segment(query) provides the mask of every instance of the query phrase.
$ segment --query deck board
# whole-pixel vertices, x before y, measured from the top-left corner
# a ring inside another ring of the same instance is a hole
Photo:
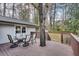
[[[26,47],[22,47],[22,46],[15,48],[9,48],[10,44],[10,43],[2,45],[0,45],[0,55],[3,56],[73,56],[74,55],[73,52],[72,48],[70,46],[66,45],[56,42],[50,41],[46,41],[46,44],[48,44],[44,47],[40,47],[39,44],[39,40],[37,40],[37,43],[32,44],[34,45],[30,44],[30,46]]]

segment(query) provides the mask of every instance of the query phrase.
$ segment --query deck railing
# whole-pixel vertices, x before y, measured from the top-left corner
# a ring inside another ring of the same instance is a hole
[[[61,41],[57,41],[58,42],[63,44],[66,44],[72,47],[74,53],[74,55],[79,56],[79,38],[76,35],[73,34],[68,32],[63,32],[58,34],[60,34],[60,39]],[[37,36],[39,38],[40,37],[40,33],[38,31]],[[52,39],[52,38],[51,38]],[[56,40],[55,41],[56,41]]]
[[[79,56],[79,38],[75,35],[71,33],[70,34],[71,38],[70,42],[70,46],[71,46],[73,50],[75,55],[78,56]]]
[[[75,35],[71,33],[63,33],[63,36],[61,33],[61,38],[62,36],[61,41],[64,41],[61,43],[66,44],[67,44],[71,46],[73,50],[74,54],[74,55],[79,56],[79,38]]]

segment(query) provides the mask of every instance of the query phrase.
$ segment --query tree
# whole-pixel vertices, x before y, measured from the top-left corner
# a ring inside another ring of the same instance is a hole
[[[53,18],[53,31],[55,28],[55,22],[56,10],[56,4],[55,2],[54,7]]]
[[[33,4],[32,2],[32,4],[39,12],[39,17],[40,29],[40,46],[43,46],[41,47],[46,46],[45,31],[45,22],[48,11],[48,4],[43,4],[41,3],[37,4]]]
[[[26,3],[24,4],[21,3],[17,5],[17,8],[19,12],[19,18],[24,20],[29,21],[28,18],[29,20],[29,11],[30,13],[28,6],[29,8],[29,4]]]
[[[37,11],[34,7],[34,19],[33,19],[35,24],[39,26],[39,16],[38,9]]]
[[[40,28],[40,46],[43,46],[41,47],[46,46],[45,33],[45,22],[43,10],[43,4],[41,3],[39,3],[39,16]]]
[[[4,3],[4,5],[3,16],[5,16],[6,10],[6,3]]]
[[[79,25],[78,27],[79,21],[79,5],[78,7],[79,4],[68,4],[68,12],[67,12],[69,15],[69,19],[65,20],[64,23],[65,23],[66,31],[72,32],[76,34],[78,34],[79,28],[78,30]]]
[[[14,17],[15,5],[13,2],[13,6],[12,9],[13,7],[12,18]]]

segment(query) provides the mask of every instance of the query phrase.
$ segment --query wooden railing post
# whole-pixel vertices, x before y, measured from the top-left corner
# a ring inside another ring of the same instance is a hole
[[[61,32],[61,43],[63,43],[63,32]]]

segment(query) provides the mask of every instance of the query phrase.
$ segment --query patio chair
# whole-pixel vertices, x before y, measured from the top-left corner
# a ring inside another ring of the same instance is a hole
[[[24,42],[23,47],[29,46],[30,38],[27,42],[26,40],[27,38],[27,34],[26,37],[24,41],[22,42]]]
[[[14,42],[11,35],[7,34],[9,40],[11,44],[12,43],[13,44],[9,47],[12,48],[18,47],[18,42]]]
[[[30,34],[30,37],[28,41],[26,41],[27,37],[27,36],[26,34],[26,38],[24,42],[23,47],[29,46],[30,41],[32,45],[34,41],[34,39],[36,43],[36,38],[37,34],[32,32]]]
[[[32,33],[28,36],[30,36],[29,40],[26,41],[25,39],[23,46],[24,47],[29,46],[30,41],[32,43],[33,34]],[[26,34],[26,38],[27,40],[27,35]]]
[[[35,44],[36,42],[37,33],[35,32],[30,32],[32,33],[32,37],[31,42],[33,44],[35,40]]]
[[[36,31],[34,38],[36,44],[37,33]]]

